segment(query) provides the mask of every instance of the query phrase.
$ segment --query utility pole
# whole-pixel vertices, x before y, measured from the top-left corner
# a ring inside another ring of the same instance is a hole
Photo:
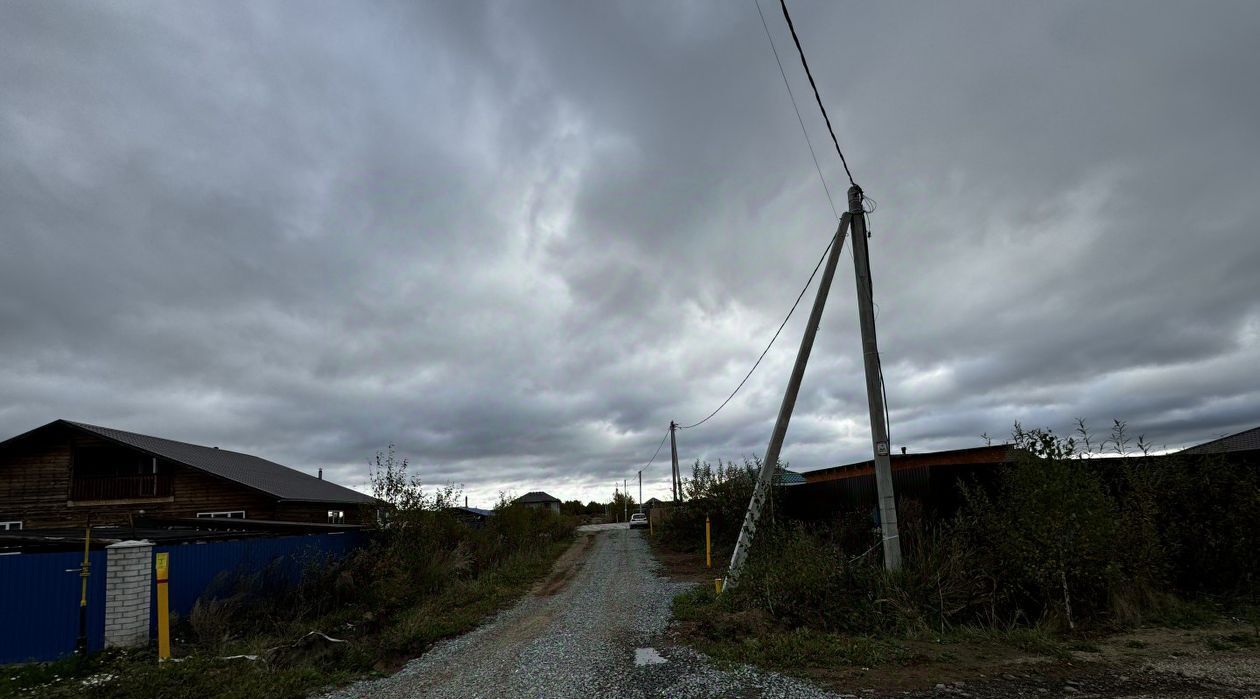
[[[862,190],[854,184],[848,191],[849,211],[852,221],[852,241],[865,373],[874,455],[874,463],[885,568],[890,571],[901,568],[901,549],[899,539],[895,496],[890,464],[890,445],[882,373],[877,343],[873,303],[873,292],[868,250],[866,220],[862,202]]]
[[[743,525],[740,530],[723,589],[729,588],[737,583],[739,573],[745,560],[764,505],[769,493],[778,464],[780,451],[791,417],[804,373],[821,318],[840,254],[844,238],[850,224],[851,214],[846,212],[841,218],[819,285],[813,307],[807,323],[795,363],[781,405]]]
[[[682,497],[682,488],[681,477],[678,462],[678,457],[676,441],[676,433],[678,426],[676,422],[671,420],[670,427],[671,452],[672,456],[672,483],[675,503],[679,502]]]
[[[624,518],[628,521],[628,493],[627,480],[623,478],[623,491],[625,494],[623,501]]]
[[[639,503],[639,512],[643,511],[642,483],[642,469],[638,473],[638,477]]]

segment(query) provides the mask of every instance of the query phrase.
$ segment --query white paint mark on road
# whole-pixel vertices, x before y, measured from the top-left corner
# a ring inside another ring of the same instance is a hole
[[[667,662],[654,648],[648,647],[635,649],[635,665],[639,666],[659,664]]]

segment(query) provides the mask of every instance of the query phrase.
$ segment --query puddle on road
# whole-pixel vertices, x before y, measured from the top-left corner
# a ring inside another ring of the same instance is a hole
[[[654,648],[648,647],[635,649],[635,665],[638,666],[660,664],[668,661],[658,653]]]

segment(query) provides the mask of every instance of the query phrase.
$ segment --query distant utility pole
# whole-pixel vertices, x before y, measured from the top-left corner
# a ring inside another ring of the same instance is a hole
[[[876,337],[872,281],[868,253],[866,220],[862,202],[862,190],[855,185],[848,190],[849,213],[852,219],[852,241],[867,392],[873,445],[876,482],[885,568],[890,571],[901,568],[901,550],[899,538],[895,494],[890,464],[890,444],[882,373]]]
[[[638,477],[639,503],[639,511],[642,512],[643,510],[642,483],[642,469],[638,473]]]
[[[678,426],[676,422],[671,420],[670,427],[671,450],[672,456],[672,483],[675,503],[679,502],[682,497],[682,487],[681,476],[679,468],[676,440],[676,433]]]
[[[623,478],[623,491],[625,494],[623,501],[624,518],[628,521],[628,493],[627,480]]]
[[[778,464],[781,447],[785,436],[836,268],[845,236],[850,224],[851,214],[847,213],[842,216],[821,277],[812,310],[807,323],[795,363],[781,405],[743,525],[740,530],[723,589],[727,589],[736,584],[743,564],[747,556],[764,505],[769,493]]]

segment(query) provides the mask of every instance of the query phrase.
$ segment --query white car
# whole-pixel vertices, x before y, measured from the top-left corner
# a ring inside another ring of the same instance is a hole
[[[640,512],[631,515],[629,522],[629,528],[633,529],[638,528],[648,528],[649,524],[647,514]]]

